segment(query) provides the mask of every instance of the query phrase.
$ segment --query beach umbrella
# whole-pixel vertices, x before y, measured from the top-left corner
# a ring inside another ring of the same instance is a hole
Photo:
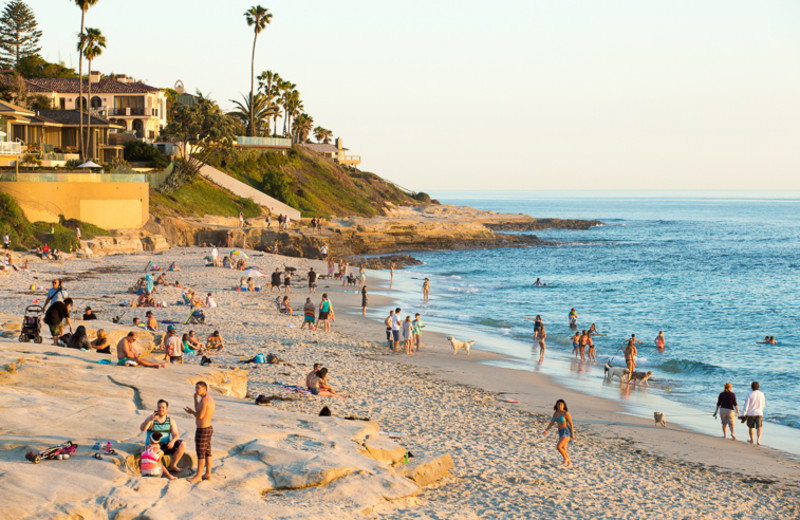
[[[268,275],[259,269],[255,268],[250,268],[243,271],[242,276],[249,278],[265,277]]]
[[[235,258],[233,257],[247,259],[249,258],[247,254],[240,250],[231,250],[230,255],[231,258]]]

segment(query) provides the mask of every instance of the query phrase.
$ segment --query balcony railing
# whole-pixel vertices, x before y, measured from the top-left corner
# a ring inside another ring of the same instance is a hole
[[[85,173],[28,173],[0,172],[0,182],[69,182],[92,183],[122,182],[141,183],[147,182],[146,175],[142,174],[107,174]]]
[[[118,116],[142,116],[146,113],[144,107],[128,107],[122,108],[118,107],[113,109],[113,115]]]
[[[4,141],[0,143],[0,155],[18,155],[22,153],[22,144],[18,142]]]
[[[280,148],[291,148],[292,144],[292,140],[290,138],[278,137],[257,137],[237,136],[237,146],[254,146]]]
[[[360,163],[361,161],[361,156],[355,155],[339,155],[338,158],[339,162],[345,163],[350,162]]]

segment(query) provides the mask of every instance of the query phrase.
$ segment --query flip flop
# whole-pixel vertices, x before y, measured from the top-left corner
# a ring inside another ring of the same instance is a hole
[[[92,456],[96,459],[99,460],[103,460],[103,458],[101,454],[100,453],[96,453]]]

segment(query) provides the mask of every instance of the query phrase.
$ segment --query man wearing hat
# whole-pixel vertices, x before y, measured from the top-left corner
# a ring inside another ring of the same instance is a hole
[[[183,363],[183,350],[179,336],[176,333],[176,329],[174,325],[169,325],[167,328],[167,333],[163,340],[163,344],[165,352],[165,360],[169,359],[170,363]]]

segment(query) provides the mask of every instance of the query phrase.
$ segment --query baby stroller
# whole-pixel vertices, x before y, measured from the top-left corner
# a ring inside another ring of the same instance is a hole
[[[43,309],[43,307],[39,305],[31,305],[25,308],[26,313],[23,319],[21,331],[19,338],[19,342],[27,342],[32,340],[36,343],[42,343],[41,328],[41,316]]]

